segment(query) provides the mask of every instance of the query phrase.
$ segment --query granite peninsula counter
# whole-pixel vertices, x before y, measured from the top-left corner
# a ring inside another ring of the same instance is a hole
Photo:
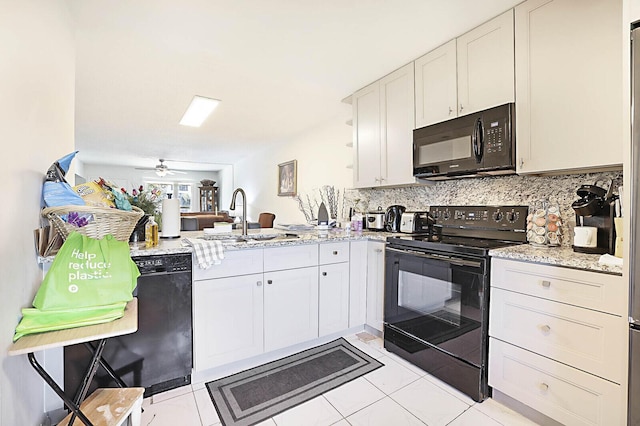
[[[341,228],[335,228],[325,232],[316,231],[302,232],[286,232],[291,238],[284,237],[267,240],[252,240],[245,242],[226,241],[222,243],[225,251],[231,251],[248,249],[280,247],[329,242],[366,240],[385,241],[388,236],[399,235],[394,233],[369,231],[357,232],[351,232],[348,236]],[[203,231],[182,231],[179,237],[168,239],[161,238],[158,246],[146,248],[143,241],[136,247],[130,244],[132,256],[144,256],[186,253],[192,253],[193,249],[189,246],[184,246],[182,240],[186,238],[199,238],[204,235]],[[249,235],[258,234],[262,235],[271,234],[285,235],[286,230],[270,229],[250,230]],[[51,263],[56,256],[38,257],[39,263]],[[235,237],[241,236],[240,230],[229,235]]]
[[[529,244],[524,244],[513,246],[490,250],[489,255],[494,257],[557,266],[589,271],[599,272],[617,275],[622,275],[622,266],[614,265],[608,265],[599,263],[600,255],[588,254],[575,252],[569,247],[536,247]]]

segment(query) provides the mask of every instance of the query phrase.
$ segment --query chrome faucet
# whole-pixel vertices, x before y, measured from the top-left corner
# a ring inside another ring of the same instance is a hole
[[[236,197],[238,193],[242,194],[243,201],[242,218],[242,235],[245,236],[248,234],[247,229],[246,204],[247,206],[246,198],[246,194],[242,188],[238,188],[233,192],[230,210],[235,210],[236,206]]]

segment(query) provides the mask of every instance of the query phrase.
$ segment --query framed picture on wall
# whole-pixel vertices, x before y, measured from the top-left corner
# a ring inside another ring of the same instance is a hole
[[[295,196],[297,192],[297,160],[293,160],[288,162],[282,163],[278,165],[278,196]]]

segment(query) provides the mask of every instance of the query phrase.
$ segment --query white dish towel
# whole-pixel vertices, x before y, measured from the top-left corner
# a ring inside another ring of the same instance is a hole
[[[198,265],[202,269],[207,269],[213,265],[219,265],[224,257],[223,245],[221,241],[213,240],[196,239],[188,238],[184,238],[182,241],[183,246],[191,246],[194,251]]]

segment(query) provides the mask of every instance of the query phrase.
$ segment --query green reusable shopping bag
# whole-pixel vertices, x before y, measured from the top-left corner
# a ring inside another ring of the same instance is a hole
[[[90,238],[77,232],[72,232],[60,248],[33,301],[33,306],[40,310],[57,310],[109,305],[130,301],[140,273],[135,263],[131,260],[128,242],[116,240],[111,234],[101,239]]]
[[[60,309],[43,311],[35,308],[22,308],[22,317],[15,331],[13,339],[15,341],[21,337],[29,334],[66,329],[109,322],[121,318],[124,314],[126,302],[109,305],[82,308]]]

